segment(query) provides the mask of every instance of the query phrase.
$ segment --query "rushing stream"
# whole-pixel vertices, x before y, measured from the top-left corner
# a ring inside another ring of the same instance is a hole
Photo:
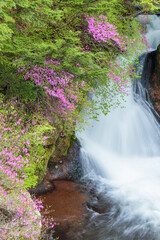
[[[89,223],[81,234],[79,234],[78,239],[91,240],[160,240],[160,126],[153,112],[153,108],[151,104],[148,100],[148,93],[143,87],[140,81],[144,80],[142,75],[141,79],[136,81],[132,89],[132,93],[127,98],[124,109],[120,107],[111,111],[107,116],[101,115],[99,121],[92,123],[93,127],[89,128],[82,134],[81,139],[82,148],[81,153],[85,177],[95,189],[95,198],[94,202],[90,208],[91,215]],[[146,34],[150,47],[150,51],[154,51],[160,42],[160,18],[156,16],[151,16],[152,21],[147,25],[148,33]],[[144,66],[147,54],[143,54],[140,58],[140,64]]]

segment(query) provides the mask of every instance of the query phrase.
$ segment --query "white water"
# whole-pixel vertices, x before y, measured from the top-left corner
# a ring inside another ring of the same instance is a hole
[[[151,110],[151,105],[144,100],[144,90],[140,83],[138,83],[139,91],[141,95],[136,97],[137,102],[133,99],[133,95],[128,97],[125,108],[119,108],[112,111],[107,116],[101,115],[99,122],[92,122],[93,127],[88,129],[81,134],[80,138],[82,146],[81,150],[84,172],[87,178],[97,183],[97,193],[103,194],[103,198],[112,202],[112,206],[118,206],[118,210],[111,209],[109,215],[109,220],[99,218],[95,227],[96,230],[92,237],[85,237],[85,240],[107,240],[111,239],[116,240],[143,240],[160,239],[160,127]],[[147,37],[151,49],[156,49],[160,41],[160,18],[153,16],[151,23],[147,25],[148,32]],[[100,215],[95,213],[94,221]],[[103,230],[99,231],[98,228],[102,228],[103,224]]]
[[[160,22],[158,17],[154,15],[155,16],[151,16],[149,17],[151,21],[151,23],[147,25],[148,34],[147,32],[146,37],[147,39],[151,50],[156,50],[158,45],[160,44]]]

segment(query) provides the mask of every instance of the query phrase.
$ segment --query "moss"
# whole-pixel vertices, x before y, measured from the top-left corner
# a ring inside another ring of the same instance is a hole
[[[7,149],[9,153],[13,150],[12,154],[15,162],[17,164],[16,158],[20,159],[20,163],[22,167],[17,170],[17,166],[15,168],[17,173],[17,177],[22,180],[22,177],[24,182],[23,188],[29,188],[33,187],[42,182],[45,176],[47,169],[48,163],[50,159],[54,162],[58,162],[61,158],[66,156],[71,143],[71,137],[70,135],[63,137],[60,134],[60,130],[56,128],[53,124],[54,123],[50,124],[48,120],[42,116],[41,112],[27,112],[24,103],[20,102],[13,101],[9,99],[5,99],[3,94],[0,94],[0,100],[2,104],[0,105],[1,119],[5,120],[5,122],[1,121],[0,128],[0,134],[2,142],[0,150]],[[6,162],[7,154],[4,153],[1,158],[3,159],[3,165],[9,167]],[[7,128],[12,129],[4,131],[4,127],[6,130]],[[27,176],[27,178],[23,178],[23,176]],[[6,176],[5,179],[3,178],[6,182]],[[20,122],[17,124],[18,120]],[[7,184],[10,186],[10,183]]]
[[[62,157],[67,156],[68,150],[71,144],[71,137],[70,135],[68,136],[63,137],[59,136],[59,139],[58,137],[57,141],[55,145],[55,150],[52,155],[50,159],[51,162],[59,162],[59,161]]]

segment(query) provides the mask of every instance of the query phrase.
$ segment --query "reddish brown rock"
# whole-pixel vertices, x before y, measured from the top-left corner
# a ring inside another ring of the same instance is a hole
[[[159,114],[160,116],[160,45],[159,45],[156,52],[156,59],[155,70],[152,76],[151,84],[151,88],[150,93],[151,99],[156,110]]]

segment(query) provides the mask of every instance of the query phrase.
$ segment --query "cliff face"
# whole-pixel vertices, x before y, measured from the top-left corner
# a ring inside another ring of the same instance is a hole
[[[152,75],[151,82],[151,89],[150,93],[151,99],[156,110],[159,114],[160,116],[160,45],[159,45],[156,52],[156,58],[155,69]]]

